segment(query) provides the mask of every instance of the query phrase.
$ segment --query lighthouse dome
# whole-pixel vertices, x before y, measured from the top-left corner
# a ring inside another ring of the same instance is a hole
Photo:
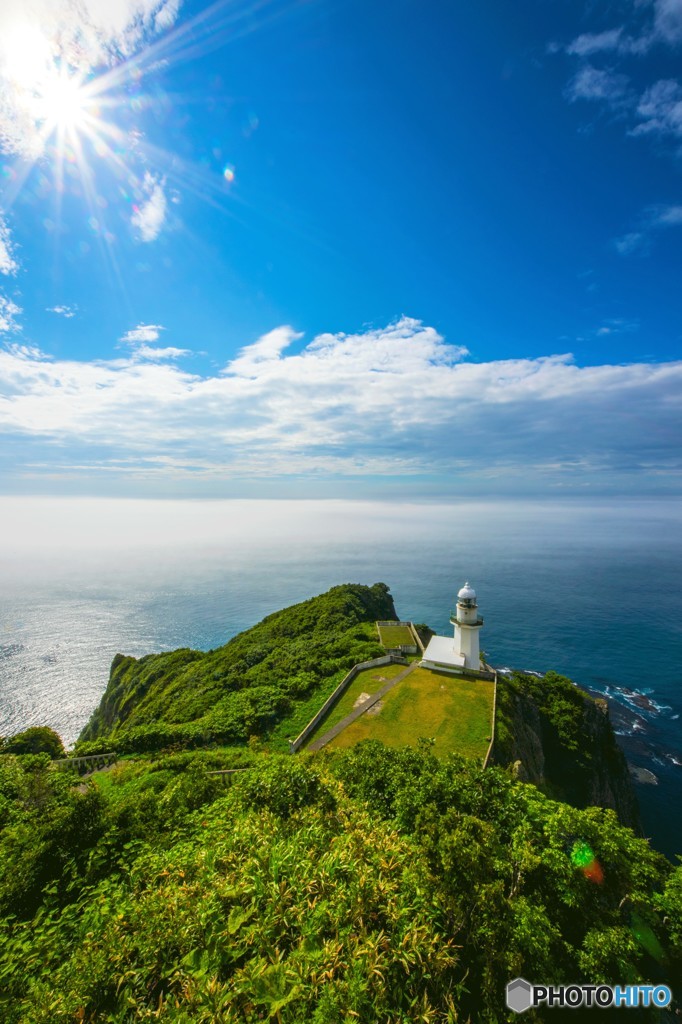
[[[468,581],[459,591],[457,596],[459,601],[471,601],[476,599],[476,593]]]

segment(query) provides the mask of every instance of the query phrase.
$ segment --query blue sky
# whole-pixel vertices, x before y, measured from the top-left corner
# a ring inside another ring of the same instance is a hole
[[[447,4],[430,0],[199,3],[151,0],[5,0],[0,13],[0,488],[3,493],[172,496],[276,496],[659,495],[679,492],[682,226],[682,0]]]

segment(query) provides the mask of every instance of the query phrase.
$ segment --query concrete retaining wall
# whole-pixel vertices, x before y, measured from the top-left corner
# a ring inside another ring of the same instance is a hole
[[[494,672],[482,670],[480,671],[457,666],[450,666],[429,660],[422,660],[421,664],[428,669],[450,675],[455,678],[479,679],[492,681],[497,677]]]
[[[410,621],[409,626],[417,644],[419,649],[423,655],[425,651],[425,648],[414,625],[412,621]]]
[[[489,746],[483,762],[483,767],[487,768],[494,744],[495,738],[496,711],[497,689],[497,685],[498,681],[497,672],[494,672],[494,685],[491,730],[491,738]]]
[[[342,695],[358,673],[366,669],[395,663],[406,664],[406,660],[398,656],[389,654],[378,658],[354,665],[319,710],[297,737],[289,742],[290,753],[296,753],[307,739],[320,723]]]

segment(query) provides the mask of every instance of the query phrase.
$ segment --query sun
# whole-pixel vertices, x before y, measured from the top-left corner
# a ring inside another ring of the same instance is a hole
[[[106,162],[116,175],[130,175],[123,156],[125,136],[116,124],[101,117],[103,106],[114,112],[119,102],[112,92],[112,76],[105,73],[95,74],[96,68],[79,46],[69,45],[34,21],[17,24],[0,38],[0,115],[6,102],[12,143],[19,158],[9,187],[0,190],[3,206],[8,208],[28,181],[34,166],[40,164],[42,180],[48,182],[53,198],[55,224],[61,224],[63,198],[69,194],[83,196],[90,210],[89,225],[98,236],[109,237],[95,181],[95,163]]]
[[[75,133],[86,129],[91,118],[92,99],[81,77],[66,70],[57,68],[43,83],[37,98],[38,113],[47,131],[55,130]]]
[[[43,145],[54,132],[59,136],[75,136],[92,128],[97,113],[93,109],[92,83],[86,82],[84,72],[69,65],[52,39],[34,24],[18,24],[3,41],[3,75],[12,91],[15,104],[34,125],[37,135],[34,141]]]

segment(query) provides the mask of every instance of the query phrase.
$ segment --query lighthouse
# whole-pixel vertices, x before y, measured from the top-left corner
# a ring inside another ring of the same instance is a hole
[[[422,665],[433,670],[458,674],[464,673],[468,670],[478,672],[482,670],[480,654],[479,634],[484,622],[478,612],[477,595],[468,580],[458,592],[456,607],[451,613],[450,620],[454,627],[454,637],[433,635],[424,653]]]
[[[479,633],[484,621],[479,615],[477,603],[476,592],[467,581],[458,593],[456,609],[452,612],[450,621],[454,626],[454,649],[464,660],[464,667],[469,669],[480,670],[480,654]]]

